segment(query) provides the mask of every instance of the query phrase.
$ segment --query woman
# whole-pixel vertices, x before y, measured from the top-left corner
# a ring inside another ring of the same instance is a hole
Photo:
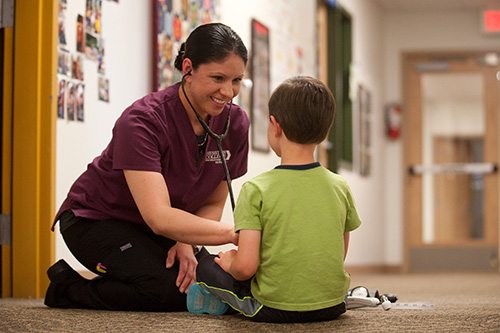
[[[101,276],[93,280],[84,279],[62,259],[47,270],[51,282],[46,294],[45,305],[55,307],[150,311],[186,311],[185,294],[189,286],[195,282],[195,271],[197,264],[194,245],[219,245],[227,243],[237,244],[237,237],[231,224],[219,223],[228,192],[219,152],[215,141],[207,133],[197,117],[197,112],[214,133],[223,133],[229,111],[231,120],[228,134],[221,144],[231,177],[238,178],[247,172],[248,136],[249,121],[244,111],[235,105],[230,109],[229,102],[238,94],[247,60],[247,51],[239,36],[230,28],[222,24],[205,24],[194,30],[183,44],[174,64],[183,74],[183,81],[160,91],[149,94],[128,107],[116,122],[111,141],[102,153],[75,182],[56,216],[55,223],[59,221],[61,233],[70,251],[86,268]]]

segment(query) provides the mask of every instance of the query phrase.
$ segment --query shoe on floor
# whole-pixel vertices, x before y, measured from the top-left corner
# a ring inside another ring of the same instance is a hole
[[[44,304],[50,307],[61,308],[81,308],[81,306],[71,300],[67,291],[69,286],[80,281],[85,281],[85,279],[79,274],[68,264],[62,259],[53,265],[47,270],[47,274],[51,282],[47,290],[45,297]]]
[[[75,271],[64,259],[61,259],[53,265],[47,270],[47,274],[51,282],[64,282],[73,280],[77,280],[83,277]]]
[[[198,284],[194,282],[189,289],[187,295],[187,307],[189,312],[192,313],[199,314],[206,313],[214,315],[222,315],[228,310],[229,306],[214,295],[213,295],[204,289]]]

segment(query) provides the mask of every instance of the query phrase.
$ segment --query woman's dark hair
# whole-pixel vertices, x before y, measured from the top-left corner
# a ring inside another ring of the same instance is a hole
[[[228,56],[233,53],[237,55],[243,60],[246,66],[248,59],[248,55],[246,47],[239,36],[228,26],[221,23],[210,23],[199,26],[191,32],[186,41],[182,44],[174,64],[177,69],[182,71],[182,63],[185,58],[189,58],[192,63],[193,69],[196,69],[199,65],[212,62],[221,62]]]

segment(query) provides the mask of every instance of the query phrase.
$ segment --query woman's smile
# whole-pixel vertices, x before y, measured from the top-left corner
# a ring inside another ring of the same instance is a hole
[[[219,99],[215,97],[211,97],[211,98],[214,102],[222,107],[224,107],[228,102],[224,100]]]

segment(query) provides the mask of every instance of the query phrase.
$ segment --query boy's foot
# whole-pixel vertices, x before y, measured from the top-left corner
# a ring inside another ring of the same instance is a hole
[[[199,314],[206,313],[216,315],[222,315],[228,310],[229,306],[214,295],[213,295],[204,289],[196,283],[193,283],[189,289],[187,295],[187,307],[189,312]]]

